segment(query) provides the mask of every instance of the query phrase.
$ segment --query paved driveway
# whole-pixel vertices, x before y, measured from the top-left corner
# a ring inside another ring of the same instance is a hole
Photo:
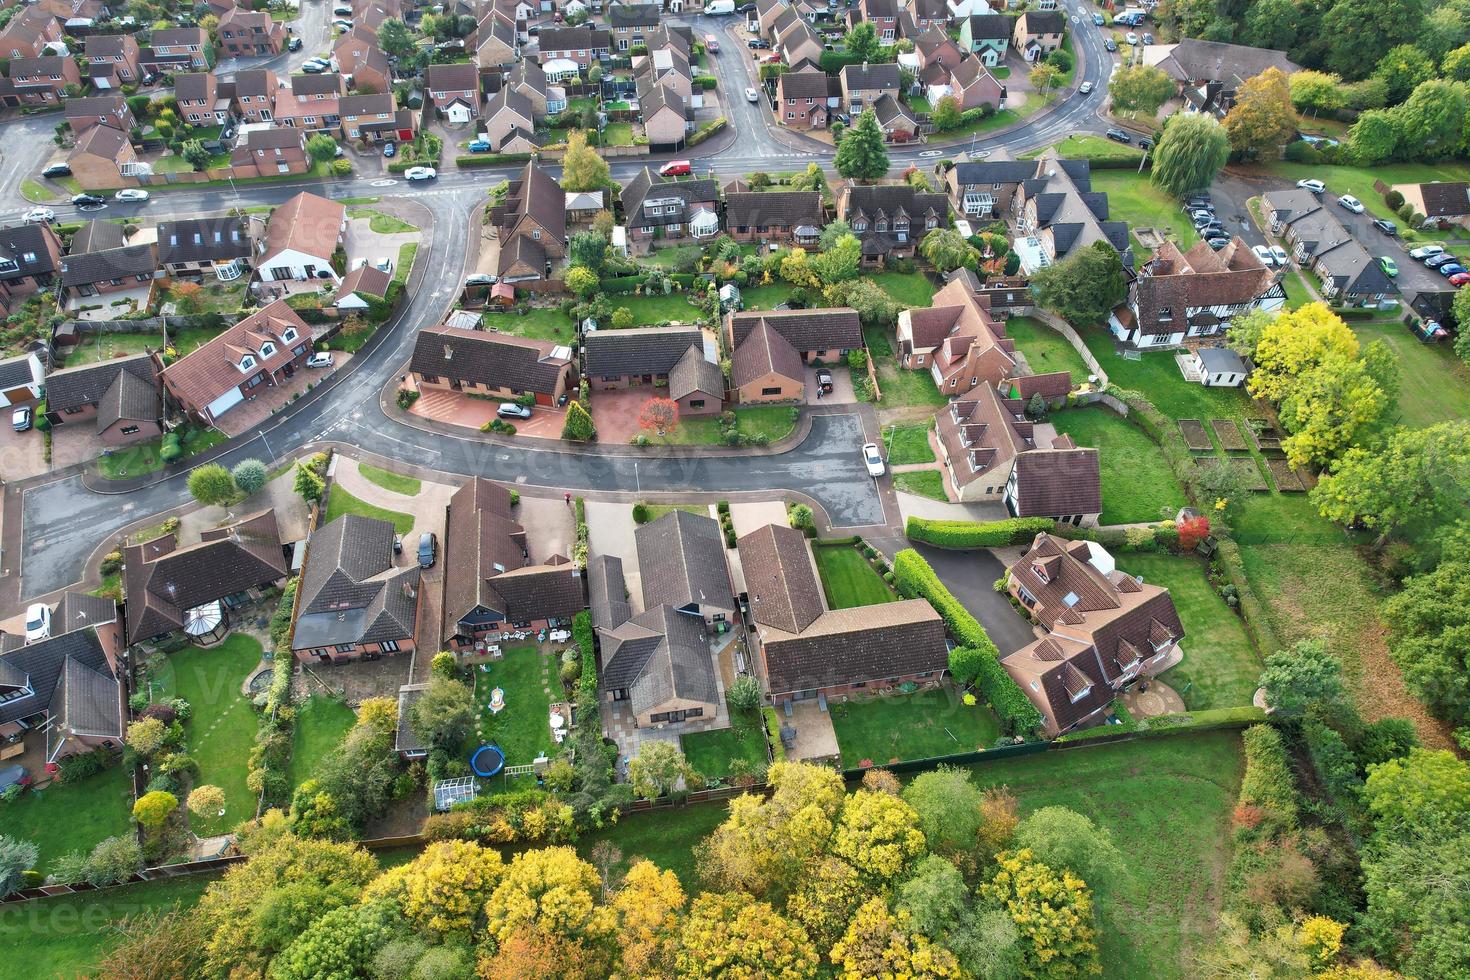
[[[928,561],[944,584],[982,624],[1003,657],[1035,640],[1031,625],[1013,609],[1007,596],[994,590],[994,582],[1005,574],[1005,565],[990,551],[948,551],[915,543],[914,548]]]

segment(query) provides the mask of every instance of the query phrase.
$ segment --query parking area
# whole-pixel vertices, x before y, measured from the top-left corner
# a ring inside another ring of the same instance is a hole
[[[371,263],[376,264],[385,259],[396,266],[401,246],[405,244],[417,243],[421,236],[417,231],[385,233],[374,231],[371,226],[373,217],[356,217],[349,219],[345,240],[345,246],[349,270],[364,258]]]
[[[3,424],[0,428],[0,479],[7,482],[19,480],[46,472],[48,468],[45,458],[45,442],[43,433],[33,427],[25,432],[15,432],[10,421],[14,408],[7,408],[4,415]]]
[[[497,418],[499,402],[475,397],[448,389],[429,387],[421,390],[421,395],[410,408],[410,414],[433,420],[479,430]],[[560,439],[567,409],[538,405],[533,408],[532,418],[525,420],[508,420],[515,426],[517,435],[543,438]],[[413,388],[412,378],[404,386]]]
[[[837,366],[824,369],[808,366],[806,370],[806,400],[808,404],[851,404],[857,401],[849,371],[846,367]],[[823,393],[816,382],[819,369],[830,372],[832,379],[832,391]]]
[[[1401,238],[1387,234],[1372,224],[1372,213],[1356,214],[1338,204],[1338,197],[1329,190],[1323,197],[1324,202],[1330,202],[1333,214],[1372,255],[1389,257],[1397,266],[1399,272],[1395,282],[1404,297],[1421,292],[1453,292],[1454,288],[1434,269],[1426,267],[1422,262],[1410,258]],[[1470,252],[1462,249],[1456,254],[1470,262]]]
[[[1035,637],[1031,625],[1016,612],[1008,597],[995,591],[993,584],[1007,572],[1004,563],[991,551],[948,551],[916,543],[915,548],[931,566],[942,582],[981,623],[1002,655],[1009,654],[1033,641]]]

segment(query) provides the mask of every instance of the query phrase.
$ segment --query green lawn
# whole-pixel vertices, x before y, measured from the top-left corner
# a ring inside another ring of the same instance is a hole
[[[1102,328],[1079,331],[1089,349],[1115,386],[1141,392],[1164,414],[1174,419],[1195,418],[1207,421],[1213,418],[1244,418],[1250,410],[1250,401],[1243,388],[1207,387],[1185,381],[1176,365],[1174,352],[1144,352],[1138,360],[1127,360],[1115,353],[1112,336]]]
[[[207,649],[191,647],[168,656],[166,668],[152,676],[155,699],[181,697],[190,703],[193,713],[185,726],[188,752],[200,764],[196,783],[220,786],[226,797],[225,816],[211,820],[191,818],[192,829],[201,836],[223,833],[256,812],[256,796],[246,787],[247,762],[258,727],[256,711],[240,690],[245,677],[261,662],[261,643],[246,634],[234,633],[218,646]]]
[[[885,430],[884,439],[887,449],[888,465],[893,466],[928,463],[934,462],[936,457],[928,438],[930,428],[928,424],[892,426]]]
[[[793,288],[787,283],[775,283],[769,286],[760,286],[741,289],[741,300],[745,310],[771,310],[777,305],[788,300]]]
[[[507,765],[529,765],[538,756],[551,753],[553,746],[549,724],[550,689],[560,695],[560,685],[551,659],[534,646],[506,647],[504,658],[474,668],[475,698],[479,711],[477,734],[480,742],[497,744],[503,751]],[[492,692],[497,687],[503,689],[505,707],[496,714],[489,709]]]
[[[701,247],[697,245],[686,245],[653,249],[643,260],[646,264],[664,268],[676,268],[682,261],[697,260],[701,254]]]
[[[936,290],[934,285],[923,272],[902,273],[894,271],[884,271],[867,277],[881,287],[901,305],[907,307],[928,307]]]
[[[350,218],[368,218],[371,231],[380,234],[416,233],[419,229],[415,226],[403,221],[396,217],[374,209],[362,208],[354,208],[349,211]]]
[[[751,437],[764,433],[768,443],[773,443],[789,435],[795,428],[796,420],[792,417],[793,405],[739,407],[734,409],[738,421],[737,426],[739,431]],[[683,418],[673,433],[661,441],[668,444],[689,445],[714,445],[720,442],[720,429],[714,416]]]
[[[67,357],[67,367],[157,350],[165,347],[165,338],[161,332],[109,332],[104,333],[83,334],[81,342],[71,349]],[[239,310],[245,287],[228,288],[211,284],[201,295],[201,307],[204,312],[230,312]],[[218,335],[219,331],[206,328],[184,328],[171,331],[167,338],[167,345],[182,355],[190,353]]]
[[[152,169],[155,174],[162,173],[194,173],[194,167],[182,156],[171,154],[166,154],[153,161]]]
[[[115,927],[127,918],[155,911],[164,911],[173,906],[191,907],[217,875],[200,874],[77,894],[48,898],[8,907],[8,914],[0,919],[0,946],[5,947],[5,975],[20,978],[71,978],[88,974],[118,939]]]
[[[43,203],[54,199],[57,195],[53,193],[36,181],[30,178],[23,178],[20,189],[22,196],[31,203]]]
[[[1294,270],[1283,277],[1282,284],[1287,296],[1287,308],[1293,310],[1316,300],[1299,271]]]
[[[1051,418],[1058,432],[1071,435],[1078,445],[1100,449],[1102,507],[1101,524],[1113,524],[1154,521],[1174,514],[1185,502],[1184,495],[1167,463],[1155,443],[1136,426],[1107,409],[1096,406],[1054,413]]]
[[[999,760],[970,767],[978,783],[987,786],[1006,786],[1019,798],[1022,816],[1046,806],[1063,806],[1079,811],[1112,832],[1130,872],[1128,879],[1098,891],[1103,976],[1109,977],[1146,977],[1162,980],[1198,976],[1199,956],[1212,937],[1222,893],[1224,870],[1230,855],[1230,814],[1235,803],[1242,766],[1238,735],[1233,731],[1169,737]]]
[[[418,478],[399,474],[365,463],[359,463],[359,473],[370,482],[386,490],[406,496],[415,496],[421,492],[422,484]]]
[[[1147,174],[1141,174],[1131,170],[1094,170],[1092,174],[1092,190],[1108,194],[1109,212],[1111,219],[1128,221],[1130,228],[1151,227],[1167,233],[1172,232],[1181,249],[1188,250],[1198,239],[1192,225],[1175,199],[1152,184]],[[1151,255],[1151,251],[1138,247],[1141,255]]]
[[[164,462],[160,455],[162,436],[121,449],[113,450],[97,458],[98,467],[107,479],[119,479],[139,476],[162,469]],[[228,435],[216,429],[199,429],[190,427],[182,439],[183,454],[181,461],[205,451],[228,440]]]
[[[405,283],[412,269],[415,260],[418,247],[417,243],[406,243],[401,245],[393,279],[394,282]]]
[[[13,803],[0,805],[0,827],[6,835],[35,843],[40,851],[36,869],[46,872],[54,860],[72,851],[88,851],[102,839],[130,832],[130,814],[133,801],[130,773],[122,764],[115,765],[74,785],[63,785],[54,781],[38,791],[27,791]]]
[[[1130,574],[1143,576],[1146,582],[1168,588],[1186,633],[1182,643],[1184,659],[1161,678],[1182,694],[1187,708],[1193,711],[1250,705],[1263,665],[1238,615],[1230,609],[1208,581],[1203,564],[1196,559],[1162,554],[1120,554],[1120,567]]]
[[[1024,354],[1033,372],[1040,374],[1063,370],[1070,371],[1074,384],[1084,381],[1091,372],[1086,366],[1077,352],[1062,335],[1041,321],[1031,317],[1014,317],[1005,321],[1006,335],[1014,340],[1018,349]]]
[[[948,688],[921,691],[906,695],[874,696],[838,703],[829,700],[829,707],[844,768],[857,768],[867,763],[880,766],[896,760],[914,760],[985,749],[992,746],[999,734],[998,720],[986,705],[965,706]]]
[[[393,522],[396,533],[402,535],[408,533],[414,525],[414,516],[381,508],[363,501],[353,496],[340,486],[334,486],[329,493],[327,512],[321,524],[329,523],[338,517],[349,513],[364,517]]]
[[[296,718],[290,772],[293,787],[311,777],[317,766],[328,753],[339,745],[355,721],[355,713],[344,701],[322,695],[314,695],[300,707]]]
[[[700,317],[700,311],[686,302],[685,293],[675,292],[667,296],[614,295],[609,297],[614,309],[626,308],[634,315],[634,326],[653,326],[665,321],[692,323]]]
[[[710,516],[708,506],[701,504],[665,504],[643,503],[648,515],[648,520],[644,523],[651,523],[671,512],[680,511],[706,517]]]
[[[817,544],[813,551],[829,607],[833,609],[849,608],[895,601],[896,596],[863,555],[853,546],[844,544],[830,545]]]
[[[681,749],[692,768],[709,778],[722,778],[729,775],[731,761],[741,758],[749,764],[749,773],[762,769],[768,764],[766,738],[760,717],[756,715],[732,718],[732,727],[718,730],[689,733],[680,736]]]
[[[942,502],[947,502],[949,498],[945,493],[942,474],[937,469],[896,473],[892,475],[895,488],[901,491],[925,497]]]
[[[1381,340],[1399,356],[1403,382],[1396,406],[1398,412],[1390,419],[1412,427],[1425,427],[1443,421],[1470,417],[1470,366],[1456,356],[1449,343],[1424,344],[1408,328],[1396,320],[1388,323],[1349,321],[1349,325],[1364,346],[1375,340]]]
[[[577,841],[576,848],[583,858],[592,860],[595,847],[604,841],[616,846],[623,858],[612,866],[615,874],[620,877],[636,859],[647,858],[661,869],[675,871],[686,891],[696,895],[703,886],[696,868],[694,848],[725,819],[728,809],[723,802],[680,807],[674,807],[626,816],[616,822],[583,834]]]
[[[602,134],[601,145],[608,146],[632,146],[634,137],[632,123],[609,123],[604,129]]]
[[[1142,151],[1130,145],[1121,144],[1101,137],[1074,134],[1067,137],[1053,147],[1062,159],[1115,160],[1129,159],[1135,165],[1142,159]],[[1039,158],[1045,150],[1034,150],[1021,155],[1022,158]]]
[[[575,334],[575,328],[569,317],[556,308],[531,308],[524,316],[514,312],[500,313],[487,313],[484,319],[485,325],[502,333],[535,339],[570,342]]]
[[[924,406],[940,407],[947,403],[947,399],[937,388],[931,375],[926,371],[914,371],[901,368],[895,360],[890,332],[876,327],[864,328],[864,338],[875,367],[884,407]]]

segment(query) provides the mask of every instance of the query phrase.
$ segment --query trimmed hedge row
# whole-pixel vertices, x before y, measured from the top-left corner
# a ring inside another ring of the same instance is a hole
[[[893,566],[894,586],[904,598],[925,598],[938,611],[959,645],[975,652],[971,655],[953,658],[951,662],[965,665],[966,672],[972,667],[976,672],[974,677],[955,676],[955,681],[963,686],[974,682],[999,718],[1007,735],[1028,735],[1042,725],[1041,713],[1000,664],[998,650],[978,621],[947,589],[925,560],[914,550],[906,549],[896,554]]]
[[[1270,725],[1256,725],[1245,731],[1243,738],[1246,766],[1239,797],[1240,804],[1259,807],[1270,811],[1294,827],[1298,818],[1298,797],[1295,781],[1290,769],[1280,733]]]
[[[455,166],[460,169],[498,166],[516,163],[524,163],[531,159],[531,154],[490,154],[466,154],[455,156]]]
[[[905,531],[907,538],[942,548],[960,550],[1008,546],[1028,543],[1039,533],[1052,531],[1055,523],[1049,518],[1015,518],[992,522],[977,522],[953,520],[932,520],[910,515],[907,521]]]

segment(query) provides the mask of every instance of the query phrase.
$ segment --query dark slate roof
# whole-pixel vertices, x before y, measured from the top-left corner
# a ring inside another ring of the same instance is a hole
[[[632,614],[621,559],[612,555],[595,555],[588,562],[588,578],[589,604],[594,627],[601,630],[611,630],[632,618]]]
[[[1066,15],[1059,11],[1027,11],[1020,16],[1024,22],[1023,29],[1028,34],[1059,34],[1065,30],[1066,22]]]
[[[718,183],[712,179],[678,180],[662,178],[646,167],[631,180],[623,191],[621,197],[628,224],[636,226],[655,226],[667,224],[686,224],[689,219],[689,207],[699,203],[713,203],[719,200]],[[643,213],[644,202],[651,199],[678,199],[683,201],[685,208],[673,214],[651,215]]]
[[[606,16],[610,26],[614,28],[655,27],[659,25],[662,8],[658,3],[616,3],[607,8]]]
[[[401,640],[414,636],[419,578],[419,567],[396,568],[393,550],[395,531],[392,522],[347,514],[317,529],[308,540],[306,563],[299,583],[298,612],[291,648],[299,650],[335,645]]]
[[[566,373],[571,361],[570,350],[547,341],[516,337],[485,330],[465,330],[442,324],[422,329],[418,335],[409,369],[419,374],[474,382],[493,387],[548,394],[554,394],[559,379]]]
[[[1060,517],[1099,514],[1102,510],[1099,453],[1097,449],[1078,448],[1024,452],[1017,455],[1015,461],[1015,473],[1019,503],[1018,517]]]
[[[111,598],[75,591],[67,591],[61,598],[52,617],[52,634],[56,635],[116,622],[120,619],[117,603]]]
[[[587,375],[595,377],[616,377],[646,374],[668,375],[691,347],[703,349],[703,335],[698,327],[650,327],[594,331],[586,334],[583,341]]]
[[[22,225],[0,229],[0,259],[15,263],[16,268],[12,270],[7,267],[0,268],[0,280],[16,279],[27,276],[44,276],[54,273],[56,269],[48,243],[54,240],[54,232],[42,225]]]
[[[82,666],[110,676],[111,671],[101,644],[94,629],[85,629],[59,635],[0,654],[0,661],[6,668],[0,678],[0,684],[11,683],[24,676],[32,694],[0,702],[0,724],[13,722],[47,710],[59,685],[68,660],[73,660]]]
[[[846,307],[783,311],[746,311],[731,314],[731,330],[733,345],[738,349],[759,323],[764,322],[799,352],[836,349],[852,350],[863,346],[861,324],[856,310]]]
[[[117,381],[124,374],[145,385],[153,394],[153,400],[150,404],[134,403],[132,394],[128,394],[128,408],[139,408],[144,412],[157,407],[156,367],[150,354],[142,354],[134,356],[68,368],[51,374],[47,379],[47,406],[49,411],[58,412],[102,403],[110,392],[133,392],[131,386],[125,389]],[[144,414],[126,414],[118,417],[143,418]],[[150,417],[157,420],[159,415],[155,414]]]
[[[790,72],[778,77],[778,98],[787,99],[810,98],[824,100],[828,99],[830,89],[829,78],[825,73],[815,70]]]
[[[157,248],[153,242],[102,251],[64,256],[62,263],[62,281],[65,286],[83,285],[142,275],[152,276],[157,270]]]
[[[669,396],[677,400],[696,393],[708,394],[716,398],[724,398],[724,380],[720,365],[706,358],[702,348],[689,347],[669,375]]]
[[[74,656],[67,656],[49,705],[49,726],[47,732],[48,758],[54,758],[56,750],[70,735],[119,738],[124,734],[118,681],[107,664],[93,666]]]
[[[711,518],[682,511],[673,511],[635,530],[645,608],[650,609],[663,603],[682,610],[694,604],[730,608],[733,604],[733,592],[726,563],[723,539],[717,523]]]
[[[31,355],[27,353],[0,361],[0,388],[6,389],[31,384],[35,379],[31,363]]]
[[[104,431],[118,421],[159,421],[163,414],[162,400],[159,386],[155,378],[146,378],[127,371],[120,371],[98,403],[97,431]]]
[[[945,670],[948,660],[943,619],[925,599],[912,599],[825,612],[798,635],[766,636],[763,646],[772,696],[806,690],[863,682],[869,683],[903,675]]]
[[[882,64],[857,64],[844,66],[841,73],[842,82],[850,90],[863,90],[880,89],[896,91],[900,84],[900,71],[898,65],[893,63]]]
[[[554,27],[543,29],[539,35],[540,51],[547,52],[569,50],[590,50],[610,47],[610,34],[604,30],[596,30],[588,25],[573,27]]]
[[[530,216],[561,241],[566,241],[565,193],[558,182],[545,171],[528,162],[518,177],[510,182],[504,203],[491,210],[491,221],[502,229],[502,236],[523,216]]]
[[[123,225],[108,221],[93,220],[84,222],[72,237],[69,252],[74,255],[123,247],[127,243]]]
[[[1009,40],[1014,34],[1015,17],[997,13],[995,14],[976,14],[969,17],[972,39],[977,40]]]
[[[1186,82],[1219,81],[1238,85],[1274,66],[1288,75],[1300,69],[1283,53],[1277,50],[1190,38],[1185,38],[1175,45],[1157,65],[1177,80]]]
[[[605,689],[627,689],[634,712],[640,714],[656,709],[672,699],[717,704],[718,692],[713,662],[701,617],[681,614],[668,605],[657,605],[603,635],[604,670],[601,680]]]
[[[1425,207],[1426,217],[1462,217],[1470,213],[1470,185],[1463,181],[1422,183],[1418,185]]]
[[[955,179],[960,185],[981,184],[1017,184],[1034,177],[1038,168],[1036,160],[981,160],[977,161],[961,161],[954,164]]]
[[[785,525],[769,524],[741,537],[737,544],[752,616],[756,623],[789,633],[799,633],[824,613],[823,593],[813,568],[804,533]]]
[[[769,191],[765,192],[733,192],[726,195],[726,226],[752,227],[757,226],[774,226],[795,227],[805,225],[820,228],[826,223],[820,191]]]

